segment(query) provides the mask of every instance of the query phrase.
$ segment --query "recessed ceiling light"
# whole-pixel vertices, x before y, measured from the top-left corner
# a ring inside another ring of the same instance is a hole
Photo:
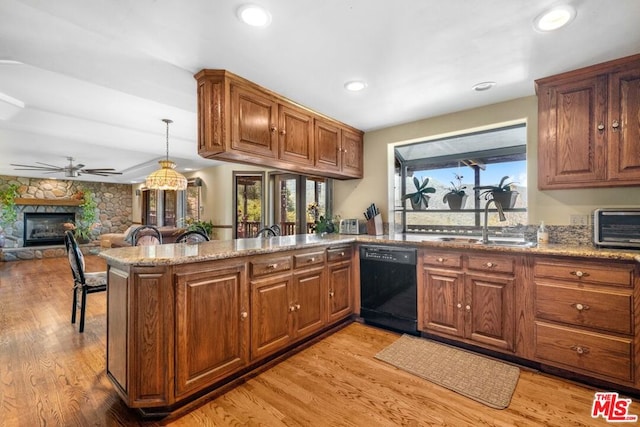
[[[264,27],[268,26],[271,22],[271,14],[267,10],[260,6],[253,4],[246,4],[239,7],[237,11],[237,15],[241,21],[249,25],[257,27]]]
[[[473,90],[478,91],[486,91],[490,89],[496,85],[496,82],[492,81],[484,81],[486,82],[481,82],[476,84],[472,86]]]
[[[569,5],[559,5],[543,12],[534,19],[534,28],[539,31],[545,32],[557,30],[571,22],[576,17],[576,9]]]
[[[345,83],[344,86],[346,90],[356,92],[356,91],[360,91],[366,88],[367,84],[363,81],[355,80],[354,81],[350,81]]]

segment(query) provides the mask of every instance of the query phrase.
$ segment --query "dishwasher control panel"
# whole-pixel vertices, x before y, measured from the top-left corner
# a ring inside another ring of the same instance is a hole
[[[416,253],[416,249],[399,248],[384,246],[362,246],[360,249],[360,256],[362,260],[390,262],[394,263],[415,265],[417,256]]]

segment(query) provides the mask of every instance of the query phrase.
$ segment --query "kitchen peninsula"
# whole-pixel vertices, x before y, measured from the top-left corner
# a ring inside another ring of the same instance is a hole
[[[484,246],[469,242],[443,241],[425,236],[393,236],[299,235],[258,239],[214,241],[194,245],[178,244],[110,249],[100,253],[108,262],[107,373],[126,405],[148,415],[164,415],[213,391],[220,390],[277,361],[309,341],[321,337],[353,319],[358,310],[359,282],[358,246],[363,242],[417,247],[418,251],[418,329],[425,335],[558,369],[632,391],[640,390],[640,358],[636,354],[640,344],[639,252],[552,245],[541,247]]]

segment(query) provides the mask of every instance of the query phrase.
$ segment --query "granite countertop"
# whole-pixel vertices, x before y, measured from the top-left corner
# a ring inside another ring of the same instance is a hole
[[[415,247],[427,247],[522,254],[526,253],[544,255],[569,256],[640,262],[640,251],[621,249],[606,249],[589,246],[575,246],[556,244],[532,247],[486,246],[476,243],[439,241],[436,236],[409,234],[401,234],[380,236],[331,234],[322,236],[311,234],[284,236],[266,238],[253,238],[230,240],[218,240],[194,244],[166,244],[154,246],[145,246],[114,248],[101,251],[100,255],[108,261],[128,265],[144,266],[184,264],[189,263],[271,253],[317,246],[333,246],[355,242],[400,245],[409,245]]]

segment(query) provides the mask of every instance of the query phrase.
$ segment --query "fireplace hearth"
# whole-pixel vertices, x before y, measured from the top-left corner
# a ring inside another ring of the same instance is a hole
[[[23,236],[24,246],[34,246],[64,244],[64,235],[65,229],[64,224],[70,222],[75,222],[75,212],[63,212],[61,213],[24,213],[24,231]]]

